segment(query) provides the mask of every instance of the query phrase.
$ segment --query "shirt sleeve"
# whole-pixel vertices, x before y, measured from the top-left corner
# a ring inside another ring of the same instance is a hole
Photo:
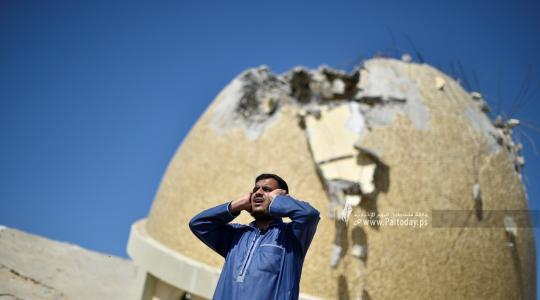
[[[189,223],[189,226],[191,230],[202,242],[222,256],[225,257],[232,246],[237,228],[236,224],[227,224],[230,222],[237,216],[232,214],[229,209],[230,202],[228,202],[206,210],[193,217]]]
[[[292,221],[292,232],[298,241],[304,255],[306,254],[316,231],[317,226],[320,219],[320,213],[307,202],[297,200],[287,195],[277,195],[270,204],[269,209],[270,215],[277,217],[289,217]]]

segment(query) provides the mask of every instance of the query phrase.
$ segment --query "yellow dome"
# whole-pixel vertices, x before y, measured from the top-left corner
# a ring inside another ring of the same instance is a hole
[[[224,261],[199,241],[189,230],[188,222],[198,212],[240,196],[252,187],[255,176],[264,172],[276,173],[287,180],[293,197],[309,202],[321,212],[321,221],[305,261],[300,290],[303,296],[329,299],[535,299],[535,267],[534,242],[527,213],[513,214],[507,210],[527,210],[527,200],[519,173],[520,163],[519,149],[511,140],[511,126],[504,122],[494,125],[484,113],[487,107],[480,95],[467,93],[452,79],[430,66],[387,59],[371,59],[355,72],[347,74],[323,67],[317,70],[294,69],[285,75],[274,75],[265,67],[246,71],[234,80],[222,91],[197,122],[178,150],[167,169],[148,218],[141,226],[157,244],[203,267],[220,268]],[[249,222],[251,217],[244,213],[236,222]],[[348,206],[352,209],[346,223],[342,220]]]

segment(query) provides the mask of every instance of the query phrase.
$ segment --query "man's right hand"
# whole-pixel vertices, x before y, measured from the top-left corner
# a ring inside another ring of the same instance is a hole
[[[230,205],[230,212],[234,215],[238,215],[242,210],[246,210],[247,212],[251,212],[251,197],[252,193],[248,193],[244,195],[237,199],[232,201]]]

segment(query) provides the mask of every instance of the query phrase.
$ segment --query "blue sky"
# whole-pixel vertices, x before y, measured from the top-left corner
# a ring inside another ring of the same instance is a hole
[[[408,51],[418,61],[414,47],[426,62],[450,73],[462,64],[465,75],[453,74],[484,94],[493,109],[510,115],[514,106],[522,106],[513,116],[526,122],[518,131],[525,148],[525,172],[531,209],[540,209],[540,160],[528,138],[535,141],[540,152],[540,128],[540,106],[540,2],[536,1],[269,1],[263,3],[259,1],[6,1],[0,1],[0,212],[0,224],[59,240],[68,241],[98,251],[124,256],[130,225],[147,214],[164,171],[174,152],[198,117],[224,86],[244,69],[265,64],[278,74],[298,65],[314,68],[322,64],[347,70],[362,60],[377,54],[396,56]],[[531,83],[526,97],[518,97],[526,78]],[[537,230],[536,245],[540,248]]]

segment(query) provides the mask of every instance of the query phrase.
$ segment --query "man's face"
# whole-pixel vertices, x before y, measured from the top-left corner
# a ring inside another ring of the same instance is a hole
[[[268,218],[269,216],[268,208],[271,200],[269,193],[274,190],[279,188],[276,180],[272,178],[262,179],[256,182],[255,186],[252,191],[251,199],[251,214],[255,219]]]

